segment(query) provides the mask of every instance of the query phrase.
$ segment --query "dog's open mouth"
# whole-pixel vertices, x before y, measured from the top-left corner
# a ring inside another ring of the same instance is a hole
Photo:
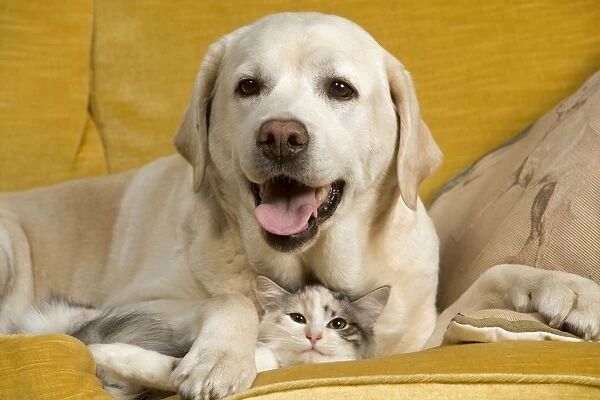
[[[341,179],[328,185],[319,187],[310,187],[290,178],[282,176],[269,180],[262,184],[251,183],[251,189],[256,206],[255,215],[262,229],[267,242],[273,247],[281,251],[291,251],[303,245],[317,233],[319,224],[332,216],[342,198],[345,183]]]

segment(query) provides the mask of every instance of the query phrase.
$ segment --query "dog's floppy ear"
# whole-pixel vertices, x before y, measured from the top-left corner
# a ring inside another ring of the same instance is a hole
[[[400,191],[403,201],[410,209],[415,210],[417,204],[418,188],[421,182],[435,170],[441,162],[442,154],[434,140],[427,126],[421,118],[420,109],[411,77],[402,64],[394,57],[388,53],[386,57],[386,66],[391,95],[399,118],[399,134],[397,154],[397,174]]]
[[[193,167],[193,189],[198,192],[204,177],[208,155],[208,136],[211,104],[216,80],[220,69],[220,65],[225,51],[225,39],[221,40],[211,45],[201,64],[200,69],[196,77],[193,93],[188,107],[174,140],[174,144],[177,150]]]

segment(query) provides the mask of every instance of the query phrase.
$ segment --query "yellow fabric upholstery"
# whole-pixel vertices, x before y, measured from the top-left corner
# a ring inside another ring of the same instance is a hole
[[[592,399],[600,395],[600,343],[508,342],[503,343],[451,346],[385,358],[351,362],[309,365],[260,373],[252,389],[231,399],[297,399],[330,398],[370,399],[401,399],[428,398],[461,399],[470,396],[489,399],[500,398],[564,398]],[[0,336],[0,400],[111,399],[109,395],[103,392],[94,372],[93,360],[81,342],[66,336],[16,336]]]
[[[0,2],[0,191],[22,189],[89,175],[106,173],[101,142],[87,113],[91,73],[90,66],[90,55],[93,29],[92,1],[67,2],[59,0],[35,1],[8,0]]]
[[[484,399],[509,399],[520,400],[525,398],[530,399],[596,399],[599,390],[579,387],[575,382],[568,384],[556,383],[549,386],[547,382],[543,383],[510,384],[506,381],[492,382],[472,382],[462,383],[440,382],[435,381],[422,383],[405,382],[394,380],[387,381],[382,379],[360,379],[359,381],[333,382],[327,382],[325,386],[319,386],[307,388],[291,386],[284,391],[280,389],[275,392],[270,392],[254,397],[236,397],[240,399],[255,398],[264,400],[297,399],[333,399],[368,400],[374,399],[397,400],[432,399],[464,400],[465,398]],[[516,383],[520,377],[513,377],[513,382]]]
[[[370,31],[381,44],[403,61],[414,77],[425,118],[446,156],[445,166],[421,190],[426,201],[446,179],[513,135],[578,87],[600,64],[600,10],[597,0],[521,0],[505,2],[394,0],[267,0],[260,2],[209,0],[146,1],[93,0],[1,0],[0,5],[0,191],[20,189],[133,168],[159,156],[174,152],[170,141],[185,108],[199,62],[208,45],[222,35],[265,14],[280,11],[315,10],[349,17]],[[329,365],[312,365],[260,374],[253,390],[237,397],[273,399],[347,398],[351,399],[456,398],[598,398],[600,394],[600,345],[585,343],[505,343],[450,347],[384,359]],[[79,342],[62,337],[0,337],[0,399],[104,399],[109,397],[99,390],[90,356]]]
[[[513,135],[579,86],[600,64],[600,8],[597,1],[524,0],[508,3],[497,2],[393,0],[372,1],[364,0],[271,0],[249,4],[244,1],[147,0],[142,2],[112,0],[71,2],[4,0],[0,5],[0,190],[11,190],[56,182],[79,176],[114,172],[135,167],[159,156],[174,152],[170,141],[184,111],[199,62],[208,45],[222,35],[268,13],[287,10],[315,10],[349,17],[370,31],[381,44],[400,58],[414,75],[424,115],[447,158],[442,168],[422,189],[425,199],[430,199],[435,189],[446,179]]]
[[[60,400],[64,399],[99,400],[108,400],[113,399],[103,389],[95,374],[95,368],[92,356],[81,342],[64,335],[44,336],[0,336],[0,400]]]
[[[412,353],[383,358],[341,363],[319,364],[275,370],[259,375],[254,385],[255,388],[273,384],[316,379],[343,377],[349,378],[363,376],[404,376],[407,382],[411,380],[410,376],[428,375],[435,376],[449,375],[457,377],[461,375],[473,376],[481,373],[482,379],[492,379],[492,375],[513,374],[546,375],[556,377],[586,378],[600,386],[600,363],[594,362],[600,354],[600,343],[530,342],[508,342],[501,343],[448,346]],[[453,378],[457,383],[460,379]],[[466,377],[465,382],[471,378]],[[542,365],[544,370],[539,370]]]
[[[310,365],[277,370],[260,374],[251,390],[231,398],[231,400],[252,399],[326,399],[331,398],[354,399],[415,399],[419,398],[460,399],[468,398],[503,399],[575,399],[591,399],[600,397],[600,365],[597,361],[600,354],[600,343],[524,342],[506,342],[502,343],[450,346],[420,352],[364,361]]]

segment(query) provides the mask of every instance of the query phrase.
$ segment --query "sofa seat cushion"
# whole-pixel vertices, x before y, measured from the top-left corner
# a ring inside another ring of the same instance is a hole
[[[594,343],[528,342],[502,342],[500,343],[447,346],[414,353],[361,361],[307,365],[280,369],[259,374],[251,390],[231,397],[230,400],[261,399],[404,399],[463,399],[467,398],[504,399],[593,399],[600,395],[600,345]],[[168,400],[176,400],[176,395]]]
[[[307,365],[281,369],[259,374],[251,390],[232,397],[232,399],[301,399],[342,397],[352,399],[404,399],[425,398],[458,399],[470,396],[482,398],[521,398],[525,394],[534,399],[548,397],[551,393],[554,398],[593,398],[600,394],[600,345],[595,343],[537,342],[506,342],[502,343],[447,346],[419,352],[383,358],[349,362]],[[32,336],[15,335],[0,337],[0,400],[48,400],[79,399],[107,400],[111,398],[102,388],[94,373],[93,359],[83,344],[67,336]]]
[[[95,365],[93,359],[84,344],[73,338],[63,335],[36,336],[16,335],[0,336],[0,400],[61,400],[66,399],[73,400],[77,399],[86,400],[111,400],[111,396],[103,390],[100,382],[95,375]]]

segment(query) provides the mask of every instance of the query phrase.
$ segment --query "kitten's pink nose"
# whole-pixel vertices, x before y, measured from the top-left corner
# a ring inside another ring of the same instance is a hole
[[[318,341],[322,338],[322,335],[320,333],[316,333],[312,332],[305,337],[310,341],[312,346],[314,347]]]

